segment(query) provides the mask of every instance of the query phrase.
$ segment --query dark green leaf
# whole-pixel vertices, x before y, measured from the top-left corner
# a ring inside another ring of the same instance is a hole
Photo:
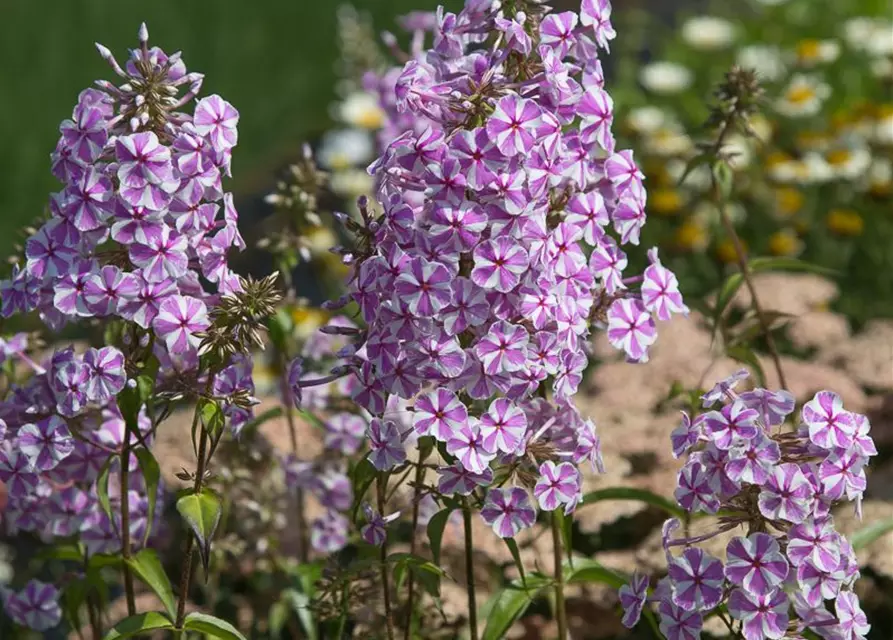
[[[559,508],[553,512],[553,516],[559,520],[559,527],[561,534],[564,551],[567,556],[568,561],[573,567],[572,549],[573,551],[572,538],[573,518],[565,515]]]
[[[171,621],[163,614],[158,612],[148,612],[129,617],[119,622],[110,630],[104,635],[104,640],[123,640],[136,635],[153,631],[168,630],[176,629]]]
[[[625,577],[611,570],[604,567],[599,563],[593,560],[587,560],[578,561],[577,567],[565,566],[564,570],[565,574],[565,579],[568,584],[585,583],[599,583],[608,585],[614,588],[619,588],[628,581]]]
[[[129,559],[128,564],[138,577],[155,592],[172,618],[176,616],[177,604],[170,581],[164,570],[156,553],[153,549],[145,548]]]
[[[269,409],[257,416],[242,427],[242,433],[247,434],[254,431],[267,422],[283,415],[284,411],[282,406],[278,406]]]
[[[431,518],[427,526],[427,531],[432,552],[433,560],[434,564],[440,564],[441,545],[445,527],[453,510],[448,508],[437,512]]]
[[[734,184],[734,176],[730,166],[725,160],[718,160],[713,163],[712,168],[713,175],[723,201],[728,201],[732,192]]]
[[[668,499],[664,497],[646,490],[626,487],[610,487],[589,492],[585,494],[578,509],[586,507],[590,504],[606,500],[630,500],[644,502],[650,505],[661,509],[673,516],[681,519],[685,517],[686,511]]]
[[[542,590],[550,581],[546,578],[531,576],[527,581],[527,589],[516,581],[495,593],[484,607],[487,622],[481,640],[501,640],[514,622],[520,618],[529,606],[539,595]]]
[[[159,482],[160,480],[160,470],[157,461],[149,449],[139,448],[133,451],[137,459],[139,467],[145,481],[147,492],[148,505],[147,524],[143,544],[145,545],[152,530],[153,520],[155,513]]]
[[[868,525],[853,534],[850,538],[851,543],[854,549],[857,550],[869,545],[882,536],[893,531],[893,518],[879,521]]]
[[[297,615],[307,636],[308,640],[317,640],[318,636],[317,627],[311,606],[311,597],[305,592],[299,591],[295,589],[289,589],[283,592],[282,598],[287,604],[289,610]]]
[[[114,519],[109,496],[109,478],[110,468],[113,462],[119,458],[115,455],[108,458],[101,468],[96,481],[97,492],[101,508],[108,518],[110,522],[114,522]]]
[[[200,493],[185,495],[179,498],[176,505],[178,511],[192,530],[198,543],[204,570],[207,577],[211,542],[221,519],[222,507],[220,497],[213,491],[206,489]]]
[[[196,612],[187,615],[183,627],[186,630],[199,632],[223,640],[246,640],[245,636],[229,623],[214,616]]]
[[[351,520],[356,523],[360,506],[365,498],[365,495],[378,475],[378,472],[368,459],[363,458],[356,466],[354,470],[352,486],[355,487],[354,502],[351,515]]]
[[[521,583],[526,586],[526,578],[523,563],[521,560],[519,549],[517,544],[514,538],[504,538],[503,540],[510,551],[516,566],[519,572]]]

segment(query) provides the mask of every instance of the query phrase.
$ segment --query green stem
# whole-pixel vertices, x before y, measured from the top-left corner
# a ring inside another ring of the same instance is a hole
[[[191,531],[186,542],[183,561],[176,621],[177,637],[182,637],[182,629],[185,619],[185,608],[191,586],[192,569],[194,554],[194,536]],[[197,467],[193,489],[193,494],[198,494],[202,491],[206,465],[206,456],[208,444],[208,433],[202,424],[197,460]],[[200,403],[195,409],[192,428],[195,429],[198,424],[200,411]]]
[[[469,624],[469,634],[470,640],[478,640],[478,628],[476,604],[476,591],[474,575],[474,570],[472,520],[472,513],[466,497],[463,501],[463,510],[466,572]]]
[[[558,634],[559,640],[566,640],[568,626],[564,591],[565,581],[563,569],[563,560],[562,539],[560,527],[560,522],[557,513],[553,511],[551,527],[552,531],[555,584],[556,616],[558,627]]]
[[[387,562],[387,542],[385,538],[380,548],[380,555],[381,565],[380,569],[384,607],[384,611],[388,640],[394,640],[395,636],[391,611],[390,590],[389,572]],[[381,472],[378,478],[377,485],[377,500],[379,513],[384,515],[386,506],[386,495],[388,475],[386,472]]]
[[[417,533],[419,513],[419,506],[421,487],[424,480],[426,469],[423,463],[425,460],[420,457],[416,470],[412,502],[412,516],[410,538],[410,553],[414,556],[417,551]],[[409,640],[411,636],[415,615],[414,601],[415,589],[414,573],[410,571],[407,578],[408,585],[407,598],[407,615],[406,626],[404,632],[404,640]]]
[[[134,616],[136,612],[133,576],[129,564],[131,557],[131,547],[129,501],[129,482],[131,446],[131,431],[129,423],[125,420],[124,436],[121,455],[120,490],[122,561],[122,568],[126,597],[128,616]]]

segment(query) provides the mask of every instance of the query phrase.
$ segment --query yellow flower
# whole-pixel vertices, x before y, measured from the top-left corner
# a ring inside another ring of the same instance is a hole
[[[834,233],[845,236],[858,236],[863,232],[864,226],[864,222],[861,216],[853,210],[836,209],[829,212],[826,219],[827,226]]]
[[[680,194],[677,190],[670,188],[658,188],[649,193],[649,203],[651,210],[658,214],[667,216],[674,215],[679,212],[682,207],[683,201]]]
[[[775,201],[778,214],[784,217],[790,217],[800,211],[804,202],[804,195],[799,189],[791,187],[780,187],[775,189]]]
[[[300,339],[305,339],[309,337],[329,320],[329,313],[319,308],[303,306],[295,306],[290,309],[290,315],[293,322],[295,335]]]
[[[770,236],[769,243],[769,250],[773,255],[780,256],[794,256],[800,253],[803,248],[803,243],[791,229],[783,229],[775,233]]]
[[[675,239],[678,246],[683,249],[689,251],[702,251],[706,248],[708,241],[708,237],[705,229],[694,221],[688,220],[679,227],[676,232]]]
[[[799,42],[796,47],[795,51],[798,63],[804,66],[811,66],[816,64],[832,62],[837,59],[840,53],[840,47],[839,43],[833,40],[825,40],[807,39]]]
[[[727,264],[736,263],[738,260],[737,252],[734,244],[732,240],[728,238],[724,238],[718,242],[715,249],[717,257],[723,262]],[[740,241],[745,252],[747,251],[747,247],[743,240]]]

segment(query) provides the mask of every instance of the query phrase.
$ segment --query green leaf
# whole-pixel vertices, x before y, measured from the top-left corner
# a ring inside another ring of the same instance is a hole
[[[351,515],[351,521],[357,523],[358,513],[361,505],[367,492],[378,475],[378,472],[368,459],[363,458],[356,466],[354,470],[353,477],[352,486],[355,487],[354,502]]]
[[[128,560],[128,564],[138,577],[155,592],[172,618],[176,616],[177,604],[170,581],[161,564],[155,551],[147,548],[142,550]]]
[[[593,560],[585,559],[577,562],[577,567],[565,566],[564,571],[565,575],[565,579],[568,584],[591,583],[599,583],[608,585],[614,588],[619,588],[628,581],[624,576],[604,567],[599,563]]]
[[[288,608],[297,615],[307,636],[308,640],[317,640],[318,636],[317,627],[311,607],[311,598],[309,594],[295,589],[287,589],[282,596],[282,600],[286,603]]]
[[[713,175],[723,201],[728,201],[732,192],[734,184],[734,176],[730,165],[725,160],[716,160],[712,166]]]
[[[757,383],[761,387],[766,387],[766,381],[765,372],[756,354],[750,346],[746,344],[740,344],[726,348],[726,355],[749,366],[754,371]]]
[[[481,640],[501,640],[515,621],[521,617],[529,606],[539,595],[543,589],[550,581],[546,578],[531,576],[527,581],[527,589],[515,581],[494,594],[484,608],[487,612],[486,618],[487,623]]]
[[[269,320],[269,329],[268,334],[273,344],[279,352],[285,354],[288,350],[288,339],[293,330],[294,324],[291,316],[287,309],[280,307],[274,315]]]
[[[433,562],[438,565],[440,564],[440,559],[442,539],[446,525],[453,510],[446,508],[434,514],[429,521],[427,527],[427,531],[432,552]]]
[[[223,411],[218,402],[212,399],[203,398],[200,402],[200,418],[203,427],[210,437],[212,442],[216,442],[222,433],[225,425],[225,416]]]
[[[109,494],[109,478],[110,468],[114,460],[118,459],[118,455],[113,455],[108,458],[101,468],[98,476],[96,482],[97,491],[100,505],[110,522],[114,522],[114,519],[111,506]]]
[[[526,585],[526,578],[523,563],[521,560],[519,549],[517,544],[514,538],[503,538],[504,541],[509,550],[518,569],[522,585]]]
[[[153,520],[155,514],[158,489],[160,478],[160,469],[157,461],[151,451],[145,448],[139,448],[133,451],[137,459],[139,467],[145,481],[147,491],[148,505],[147,524],[144,536],[143,544],[145,545],[152,530]]]
[[[168,630],[174,630],[175,626],[164,614],[157,612],[149,612],[126,618],[118,623],[104,635],[104,640],[122,640],[136,635],[153,631]]]
[[[236,628],[229,623],[217,617],[197,612],[194,612],[187,615],[183,626],[184,630],[199,632],[223,640],[248,640]]]
[[[573,518],[564,514],[562,510],[558,509],[553,512],[553,517],[559,519],[559,527],[561,534],[563,547],[569,563],[573,566],[572,540]]]
[[[198,543],[204,570],[207,578],[211,542],[220,521],[222,510],[221,498],[214,492],[205,488],[201,493],[184,495],[177,500],[177,510],[192,530]]]
[[[154,376],[147,373],[142,373],[136,377],[136,385],[132,386],[125,385],[116,398],[117,403],[123,417],[128,428],[131,432],[139,432],[138,420],[140,411],[146,402],[151,396],[154,385]]]
[[[660,509],[677,518],[683,519],[687,512],[667,498],[643,489],[624,487],[609,487],[590,492],[585,494],[578,509],[586,507],[590,504],[607,500],[630,500],[643,502]]]
[[[856,551],[869,545],[884,535],[893,531],[893,518],[879,521],[868,525],[853,534],[850,538],[851,544]]]

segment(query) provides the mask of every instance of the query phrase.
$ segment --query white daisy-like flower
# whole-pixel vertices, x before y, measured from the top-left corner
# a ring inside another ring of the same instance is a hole
[[[317,156],[320,163],[323,167],[336,170],[345,169],[366,163],[370,161],[375,150],[373,139],[368,131],[357,129],[331,130],[324,135]]]
[[[883,57],[893,54],[893,22],[880,17],[859,16],[846,21],[843,26],[843,37],[848,46],[855,50],[864,52],[872,56]]]
[[[777,46],[758,44],[744,46],[738,51],[736,61],[739,66],[755,70],[761,79],[773,81],[780,79],[785,73],[787,67],[783,61],[781,53]]]
[[[344,197],[348,198],[352,201],[361,195],[373,193],[374,187],[374,182],[372,177],[364,169],[349,169],[334,173],[330,178],[329,185],[333,192]]]
[[[709,166],[704,163],[693,168],[685,177],[684,182],[679,186],[697,193],[702,193],[709,189],[711,185],[711,172]],[[686,170],[688,166],[689,161],[677,158],[666,161],[665,167],[672,184],[678,184]]]
[[[832,89],[818,77],[804,74],[795,74],[780,99],[775,102],[775,108],[780,114],[790,117],[812,116],[819,112],[824,102],[829,96]]]
[[[734,25],[730,22],[722,18],[704,15],[693,17],[685,21],[681,28],[682,39],[693,49],[701,51],[713,51],[725,49],[732,44],[736,36]]]
[[[776,182],[784,184],[798,184],[803,185],[823,183],[833,179],[834,173],[822,155],[816,152],[807,152],[800,160],[792,158],[777,162],[773,162],[768,165],[767,170],[769,177]]]
[[[674,156],[683,155],[694,148],[694,143],[685,131],[682,125],[678,121],[668,119],[664,124],[649,134],[645,140],[645,148],[650,153],[661,156]]]
[[[639,78],[644,88],[653,93],[663,95],[670,95],[679,93],[690,87],[693,81],[693,75],[690,69],[680,64],[668,61],[659,61],[645,65],[641,68]]]
[[[893,109],[888,108],[883,108],[880,115],[874,124],[873,138],[877,142],[884,145],[893,145]]]
[[[870,67],[872,73],[876,78],[885,79],[889,79],[893,78],[893,59],[886,57],[882,57],[871,60]]]
[[[884,193],[890,191],[893,186],[893,163],[890,159],[878,157],[874,159],[866,175],[866,179],[863,188]]]
[[[644,106],[636,108],[630,110],[627,119],[627,125],[635,132],[641,135],[645,135],[650,134],[658,130],[667,120],[667,114],[660,108],[653,106]]]
[[[835,179],[853,180],[861,176],[867,171],[871,164],[872,157],[869,149],[864,146],[841,146],[830,150],[823,156]]]
[[[794,53],[797,64],[803,67],[812,67],[821,64],[825,64],[833,62],[839,58],[841,50],[840,44],[837,40],[825,39],[827,40],[805,39],[797,43]]]
[[[729,154],[729,165],[734,169],[743,169],[749,165],[753,156],[753,149],[751,141],[742,135],[738,134],[729,135],[723,147],[723,152]]]
[[[337,107],[337,118],[345,123],[355,127],[371,130],[379,129],[384,124],[385,114],[378,102],[378,98],[373,94],[367,92],[360,91],[349,94]]]

